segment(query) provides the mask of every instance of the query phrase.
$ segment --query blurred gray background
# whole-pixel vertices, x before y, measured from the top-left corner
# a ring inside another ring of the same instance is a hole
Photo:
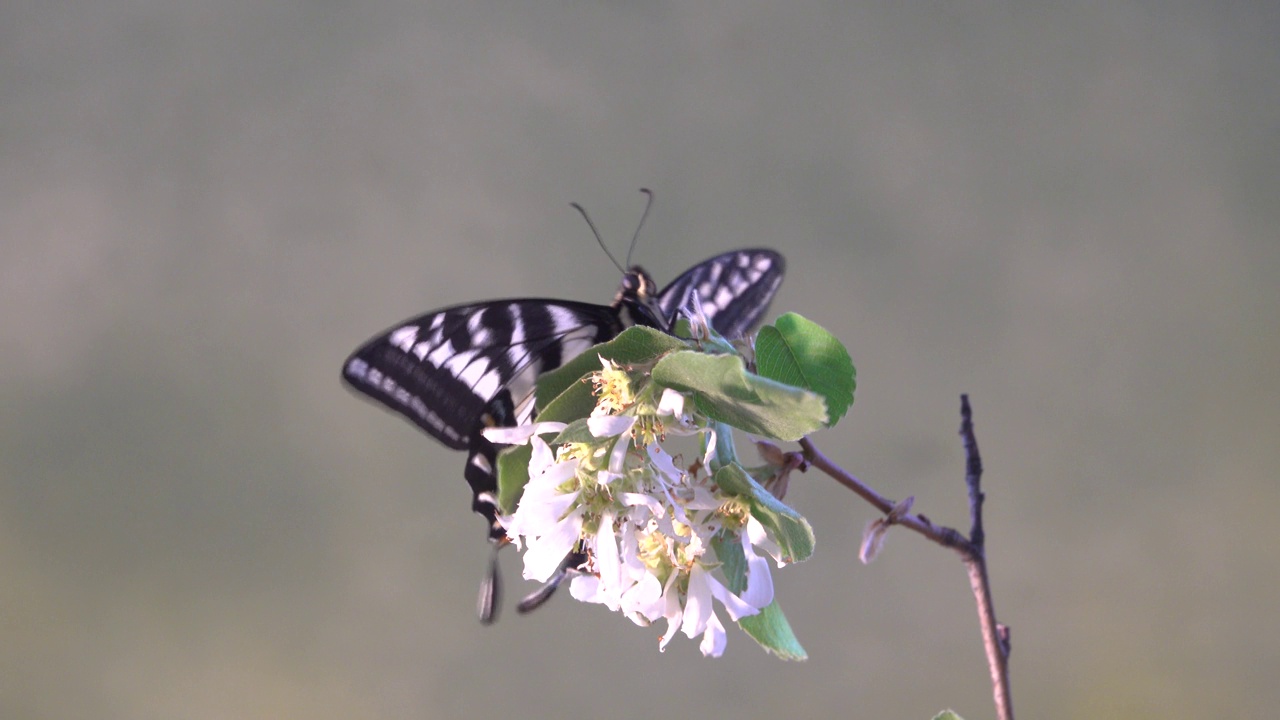
[[[843,337],[859,369],[857,403],[817,444],[867,482],[938,521],[967,529],[957,395],[970,392],[987,469],[989,549],[998,614],[1013,627],[1014,706],[1027,718],[1260,717],[1280,703],[1277,546],[1280,374],[1280,12],[1274,4],[1115,2],[1068,9],[1048,3],[791,3],[47,2],[6,0],[0,17],[0,717],[146,720],[248,718],[645,718],[679,716],[925,718],[950,705],[971,720],[993,712],[972,597],[955,556],[901,531],[872,567],[856,562],[857,539],[872,510],[813,471],[795,480],[788,499],[817,526],[817,556],[777,574],[779,597],[812,659],[783,664],[731,627],[726,658],[706,661],[686,638],[658,654],[659,633],[561,596],[539,613],[480,628],[472,606],[488,551],[455,455],[339,385],[340,361],[365,338],[414,313],[466,300],[525,295],[608,302],[620,278],[568,202],[584,203],[616,253],[624,253],[649,185],[659,198],[634,254],[662,283],[704,257],[739,246],[770,245],[787,255],[789,274],[773,309],[800,311]],[[505,555],[509,595],[515,595],[516,555]]]

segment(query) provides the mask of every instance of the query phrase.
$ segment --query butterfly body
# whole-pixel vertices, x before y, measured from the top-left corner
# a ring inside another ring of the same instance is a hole
[[[695,265],[659,291],[649,275],[636,266],[627,271],[612,306],[551,299],[509,299],[459,305],[436,310],[395,325],[362,345],[344,362],[343,379],[349,386],[409,420],[448,447],[470,453],[463,473],[473,492],[473,509],[488,521],[490,539],[502,545],[507,539],[498,517],[495,463],[499,447],[482,437],[484,427],[524,425],[534,420],[534,387],[538,376],[558,367],[595,344],[610,340],[628,326],[643,325],[669,332],[679,311],[689,306],[695,292],[711,326],[728,338],[743,336],[762,318],[783,277],[785,260],[773,250],[751,249],[724,253]]]

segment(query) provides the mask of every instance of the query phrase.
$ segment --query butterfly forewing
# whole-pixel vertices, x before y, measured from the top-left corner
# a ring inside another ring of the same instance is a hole
[[[729,339],[744,336],[762,319],[783,277],[786,262],[779,253],[766,249],[745,249],[722,254],[695,265],[666,286],[658,295],[658,304],[669,321],[674,321],[677,312],[689,304],[691,294],[696,291],[704,311],[715,330]]]
[[[512,425],[531,420],[533,388],[538,375],[559,365],[594,344],[615,336],[622,328],[616,311],[610,307],[556,300],[516,299],[457,306],[433,312],[397,325],[359,348],[344,364],[343,378],[353,387],[407,418],[452,449],[467,449],[474,433],[481,429],[487,406],[504,390],[509,391],[513,410]]]

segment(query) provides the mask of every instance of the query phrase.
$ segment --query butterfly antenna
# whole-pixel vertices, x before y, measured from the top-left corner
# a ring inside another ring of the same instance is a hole
[[[630,259],[641,229],[654,202],[654,194],[649,188],[641,188],[640,192],[644,193],[647,197],[647,202],[643,213],[629,247],[627,255],[627,266],[630,267]]]
[[[584,208],[579,204],[575,202],[570,202],[571,206],[579,212],[584,218],[600,246],[619,271],[625,274],[626,270],[616,259],[604,243],[600,234]]]

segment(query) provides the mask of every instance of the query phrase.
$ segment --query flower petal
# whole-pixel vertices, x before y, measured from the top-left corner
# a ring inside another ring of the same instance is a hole
[[[562,521],[578,497],[578,492],[550,495],[540,499],[527,491],[509,524],[505,526],[509,535],[524,536],[534,538],[553,533],[555,529]]]
[[[706,449],[703,458],[703,463],[706,468],[713,468],[712,462],[715,457],[716,446],[717,438],[715,429],[708,428],[705,435]]]
[[[700,564],[694,564],[689,575],[687,594],[684,610],[684,620],[681,629],[687,637],[694,638],[704,632],[709,618],[713,613],[712,600],[712,587],[711,582],[715,582]]]
[[[602,602],[599,595],[600,585],[599,578],[593,575],[587,574],[579,574],[572,578],[570,585],[570,593],[573,598],[581,602],[592,603],[598,603]]]
[[[742,546],[747,565],[747,586],[741,597],[744,603],[758,609],[762,609],[772,602],[774,594],[774,588],[769,566],[767,559],[756,554],[750,536],[750,532],[741,533]],[[753,517],[747,523],[755,522]]]
[[[615,441],[609,458],[608,467],[609,472],[619,476],[623,473],[627,453],[631,445],[630,438],[620,438]]]
[[[629,431],[636,421],[635,416],[619,415],[588,417],[588,428],[594,437],[613,437],[621,435]]]
[[[640,493],[635,493],[625,492],[618,495],[618,499],[624,506],[633,507],[644,507],[648,509],[652,515],[659,517],[665,515],[665,507],[658,499],[646,494]]]
[[[528,464],[528,471],[531,478],[546,471],[555,462],[555,457],[548,444],[539,437],[535,435],[530,438],[531,452],[530,460]]]
[[[685,399],[683,395],[671,388],[665,388],[661,397],[657,410],[659,415],[669,415],[678,418],[683,415]]]
[[[663,590],[662,599],[663,615],[668,622],[667,630],[661,638],[659,648],[663,652],[668,643],[675,637],[683,622],[683,611],[681,606],[677,584],[679,573],[672,572]]]
[[[544,582],[559,569],[560,563],[573,548],[580,536],[582,524],[582,511],[580,507],[554,527],[553,531],[529,541],[529,546],[524,555],[523,578]]]
[[[663,616],[664,606],[662,599],[663,588],[657,577],[645,571],[623,595],[621,599],[621,605],[623,612],[637,624],[645,625]]]
[[[604,604],[612,611],[619,610],[619,601],[623,590],[621,568],[618,548],[613,526],[614,517],[612,512],[606,511],[601,516],[599,529],[596,535],[595,551],[594,556],[597,573],[600,579],[600,602]]]
[[[723,655],[727,640],[724,626],[720,622],[717,616],[713,613],[710,617],[699,648],[704,657],[719,657]]]
[[[564,430],[567,424],[558,422],[544,422],[512,427],[497,427],[485,428],[482,432],[485,438],[495,443],[514,445],[527,443],[531,436],[553,433],[558,433]]]
[[[645,449],[649,457],[651,466],[656,470],[666,483],[672,484],[681,482],[685,475],[674,463],[674,458],[664,450],[656,443],[650,443]]]
[[[760,548],[773,557],[778,567],[783,567],[787,564],[784,560],[781,547],[769,537],[766,529],[753,515],[748,518],[746,529],[749,535],[751,544]]]
[[[720,601],[732,620],[736,621],[743,617],[759,614],[760,609],[745,602],[733,593],[715,578],[708,575],[706,578],[710,594]]]

